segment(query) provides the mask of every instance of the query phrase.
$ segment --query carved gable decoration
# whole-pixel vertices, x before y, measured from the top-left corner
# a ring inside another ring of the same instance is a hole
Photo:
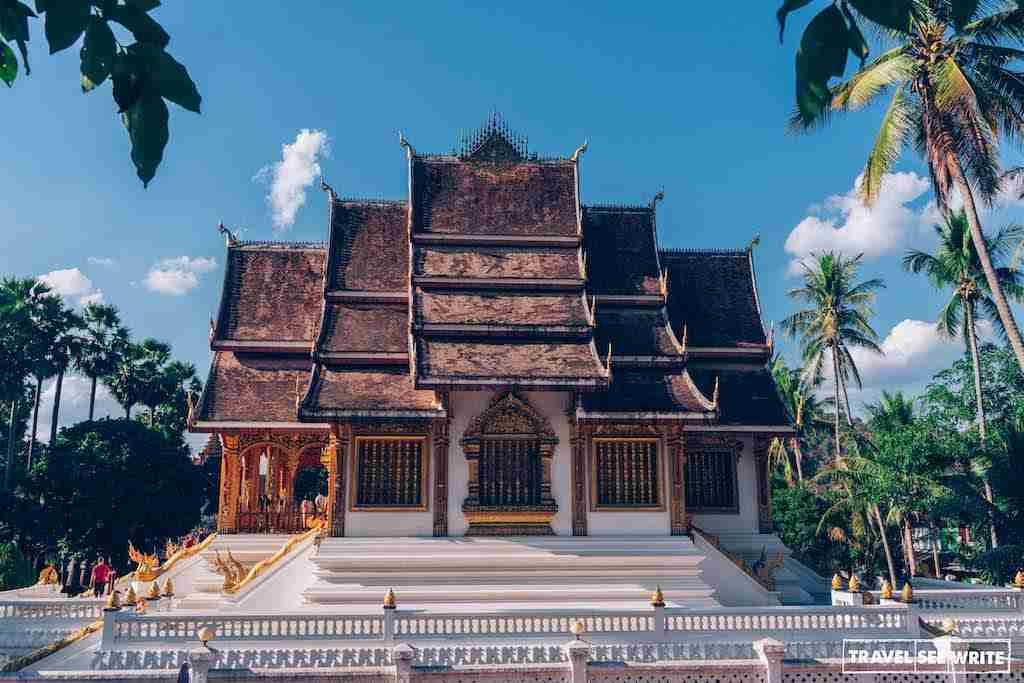
[[[464,445],[489,436],[533,436],[544,442],[557,443],[555,432],[547,418],[513,392],[498,396],[486,410],[472,420],[461,441]]]
[[[493,114],[485,124],[475,131],[463,137],[461,141],[459,155],[463,160],[472,161],[498,163],[517,163],[528,159],[527,144],[525,137],[513,133],[498,114]]]

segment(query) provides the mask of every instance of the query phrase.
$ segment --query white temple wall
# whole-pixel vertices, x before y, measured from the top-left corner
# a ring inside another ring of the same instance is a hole
[[[451,417],[449,455],[449,496],[448,507],[450,536],[463,536],[468,528],[468,524],[462,512],[462,504],[468,493],[468,466],[460,441],[471,420],[485,410],[495,397],[497,392],[489,391],[458,391],[450,393],[450,405]],[[558,505],[558,510],[552,522],[552,528],[557,535],[571,535],[571,451],[569,423],[566,413],[571,397],[568,392],[522,392],[518,394],[550,421],[558,439],[552,462],[552,494]]]
[[[433,536],[433,489],[435,472],[433,470],[433,453],[430,451],[428,461],[428,486],[427,490],[428,509],[424,511],[390,511],[356,512],[346,509],[345,535],[355,537],[384,537]],[[351,469],[349,469],[348,476],[349,493],[347,499],[347,507],[351,505],[354,496]],[[428,438],[428,444],[433,447],[432,440]]]
[[[742,451],[737,463],[738,493],[738,514],[729,513],[723,514],[694,514],[694,523],[698,528],[713,533],[758,533],[757,475],[753,450],[753,437],[743,436],[738,439],[743,443]]]

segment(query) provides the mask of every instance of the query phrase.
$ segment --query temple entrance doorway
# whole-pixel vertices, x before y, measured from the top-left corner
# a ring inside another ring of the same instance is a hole
[[[314,446],[291,452],[273,443],[252,445],[240,453],[240,477],[237,531],[243,533],[297,533],[312,528],[318,520],[323,519],[326,506],[326,484],[320,485],[321,478],[326,482],[326,472],[319,461],[319,448]],[[302,487],[296,490],[296,483]]]
[[[469,524],[467,536],[552,535],[551,522],[558,508],[551,494],[551,463],[557,439],[548,420],[523,399],[511,392],[497,397],[486,410],[472,421],[464,434],[461,442],[469,467],[468,495],[463,504],[463,512]]]

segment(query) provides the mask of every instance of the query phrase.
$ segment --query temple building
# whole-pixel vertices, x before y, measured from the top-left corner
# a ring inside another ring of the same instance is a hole
[[[211,325],[212,364],[203,394],[189,410],[190,430],[211,435],[197,461],[221,464],[218,530],[193,545],[130,551],[136,570],[118,579],[111,597],[63,599],[46,571],[36,585],[0,593],[0,667],[27,681],[218,681],[504,682],[841,683],[849,676],[847,642],[913,642],[914,652],[963,653],[981,636],[1017,655],[1024,638],[1024,574],[1012,588],[984,588],[919,577],[899,590],[864,591],[857,577],[824,579],[794,557],[772,529],[767,455],[772,439],[794,434],[767,367],[773,345],[760,312],[751,250],[676,250],[658,246],[656,211],[661,194],[632,207],[583,203],[581,173],[585,144],[567,158],[541,158],[495,119],[447,155],[421,155],[404,139],[409,195],[393,201],[342,199],[328,185],[329,223],[324,243],[240,242],[226,227],[227,253],[221,305]],[[872,682],[936,683],[955,669],[874,666]],[[952,681],[1021,680],[1022,664],[1008,661],[999,668],[956,673]]]
[[[190,427],[219,437],[221,463],[220,532],[298,531],[308,524],[292,485],[301,470],[325,466],[329,484],[324,509],[330,536],[519,536],[684,535],[692,525],[712,533],[757,534],[772,531],[766,454],[770,440],[793,432],[767,367],[773,345],[760,311],[751,249],[666,249],[658,244],[657,194],[644,204],[585,204],[581,179],[586,144],[567,157],[541,158],[494,118],[448,155],[420,154],[404,139],[409,195],[393,200],[343,199],[325,184],[330,210],[325,243],[238,241],[227,228],[226,270],[218,314],[211,324],[212,367]]]

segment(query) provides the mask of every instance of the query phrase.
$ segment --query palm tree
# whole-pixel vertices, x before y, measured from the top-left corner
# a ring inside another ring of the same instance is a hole
[[[987,289],[1019,365],[1024,372],[1024,343],[1008,302],[983,233],[974,196],[989,204],[996,199],[1002,186],[998,145],[1001,138],[1018,142],[1024,140],[1024,79],[1012,66],[1024,57],[1023,51],[1009,45],[1024,43],[1024,10],[1015,3],[983,2],[976,0],[853,0],[832,4],[812,19],[802,38],[797,57],[797,113],[791,123],[801,131],[829,121],[832,114],[859,110],[892,93],[864,170],[858,190],[868,205],[878,197],[885,172],[889,171],[910,142],[927,162],[937,203],[945,211],[954,190],[962,197],[967,221]],[[858,25],[862,20],[880,27],[896,45],[859,69],[847,80],[829,88],[830,78],[844,76],[848,49],[864,60],[869,50]],[[790,11],[808,4],[808,0],[785,0],[778,14],[782,24]]]
[[[797,482],[804,480],[801,440],[807,430],[829,422],[828,417],[824,413],[824,402],[819,400],[812,385],[800,370],[789,368],[781,356],[776,356],[771,362],[771,371],[780,395],[794,421],[795,433],[788,440],[788,444],[781,439],[773,439],[770,448],[769,457],[775,461],[782,464],[788,480],[792,480],[792,470],[795,469]]]
[[[16,424],[19,405],[24,392],[24,384],[32,370],[36,333],[36,322],[39,316],[39,311],[46,301],[54,298],[48,286],[33,279],[4,279],[0,285],[0,356],[4,359],[0,366],[0,387],[4,400],[11,404],[8,426],[8,437],[4,485],[7,490],[13,489],[17,455]]]
[[[53,346],[53,363],[56,370],[55,390],[53,407],[51,415],[50,444],[55,444],[58,429],[63,381],[67,371],[81,351],[81,339],[78,334],[78,330],[84,325],[83,319],[72,311],[66,310],[65,326],[61,331]]]
[[[122,325],[116,306],[90,303],[83,308],[84,330],[80,352],[75,359],[75,367],[91,380],[88,418],[89,422],[94,419],[95,401],[98,379],[113,372],[117,365],[117,346],[114,339],[114,333]]]
[[[981,367],[977,339],[976,324],[979,313],[993,324],[1002,334],[1006,334],[974,244],[965,212],[959,211],[948,216],[943,224],[934,226],[939,242],[935,255],[912,249],[903,259],[905,269],[915,273],[925,273],[935,289],[952,289],[952,294],[940,313],[937,326],[940,333],[951,338],[961,336],[971,357],[976,401],[976,420],[982,444],[987,442],[987,429],[983,395]],[[982,236],[994,264],[997,278],[1004,292],[1016,301],[1024,300],[1024,286],[1019,270],[1001,264],[1024,238],[1024,227],[1007,225],[992,237]],[[993,503],[992,489],[988,476],[983,476],[985,497],[989,504]],[[990,534],[993,547],[998,547],[997,531],[990,510]]]
[[[162,384],[164,380],[162,374],[170,359],[170,347],[166,343],[153,339],[147,339],[138,344],[131,342],[127,332],[123,328],[114,333],[114,346],[117,356],[117,362],[113,371],[101,379],[125,410],[125,417],[130,420],[132,407],[140,403],[153,407],[162,401],[157,397],[163,395]]]
[[[861,348],[881,355],[877,334],[868,321],[873,314],[872,306],[876,291],[885,285],[879,278],[856,283],[861,255],[852,258],[831,252],[814,256],[812,264],[804,263],[804,282],[802,287],[792,289],[787,293],[791,298],[808,305],[784,320],[781,325],[789,336],[800,339],[803,355],[805,380],[814,385],[821,381],[826,362],[830,364],[833,380],[835,458],[841,457],[840,408],[840,392],[846,397],[846,383],[851,379],[861,388],[861,377],[850,352],[850,348]],[[851,421],[848,399],[845,404],[847,420]]]
[[[33,311],[33,320],[34,328],[31,346],[29,350],[32,366],[31,373],[35,381],[34,404],[32,414],[32,424],[26,462],[27,467],[31,467],[34,457],[42,386],[45,380],[54,376],[58,377],[55,393],[54,407],[51,418],[51,444],[55,436],[54,426],[59,412],[60,394],[62,386],[63,371],[67,366],[74,343],[73,332],[78,324],[78,317],[65,305],[58,295],[49,295],[38,302]]]

